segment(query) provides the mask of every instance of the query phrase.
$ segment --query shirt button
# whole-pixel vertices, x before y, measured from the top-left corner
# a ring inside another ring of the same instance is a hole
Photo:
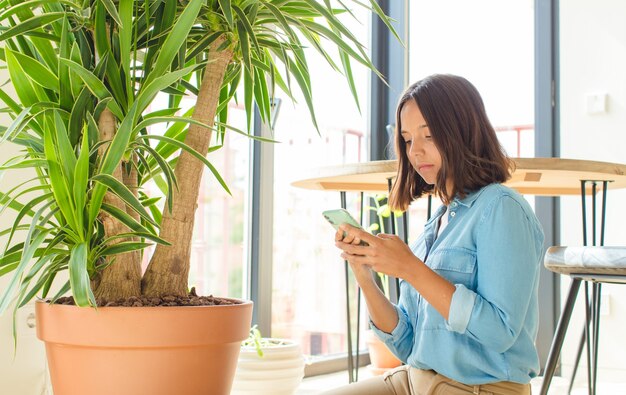
[[[450,216],[453,217],[457,214],[453,211],[451,213],[450,211]]]
[[[451,206],[452,204],[452,207],[456,207],[457,205],[457,203],[456,202],[452,202]]]

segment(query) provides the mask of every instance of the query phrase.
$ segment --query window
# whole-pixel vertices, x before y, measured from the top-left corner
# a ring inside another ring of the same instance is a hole
[[[206,156],[221,175],[231,192],[232,196],[227,193],[208,169],[204,168],[196,211],[191,251],[189,281],[189,287],[195,287],[198,295],[212,295],[239,298],[243,297],[243,269],[245,260],[244,249],[244,221],[245,203],[247,198],[250,149],[248,138],[235,133],[226,133],[222,147]],[[246,117],[243,107],[231,102],[229,110],[229,124],[241,130],[246,130]],[[167,104],[167,95],[159,95],[157,102],[153,105],[154,109],[164,108]],[[193,98],[184,98],[181,103],[182,113],[195,104]],[[152,196],[163,196],[161,192],[154,182],[150,182],[149,187]],[[167,125],[158,124],[151,127],[153,133],[165,133]],[[150,247],[144,255],[143,267],[146,268],[154,248]],[[216,133],[213,133],[212,146],[217,145]],[[160,201],[164,205],[165,197]]]
[[[476,86],[484,100],[487,112],[501,142],[509,155],[513,157],[534,157],[534,0],[507,2],[495,0],[478,0],[474,1],[458,0],[414,0],[410,2],[409,27],[409,79],[411,83],[434,73],[449,73],[463,76]],[[411,207],[410,239],[415,238],[422,230],[426,216],[426,199],[419,199]],[[439,204],[438,199],[433,199],[433,203]]]
[[[347,352],[344,266],[333,243],[333,230],[323,219],[321,212],[326,209],[340,207],[339,193],[305,190],[292,187],[290,183],[303,177],[303,170],[313,168],[368,160],[366,154],[369,141],[367,130],[369,71],[353,62],[353,74],[356,82],[361,109],[360,114],[344,77],[331,69],[319,53],[309,49],[307,53],[313,84],[314,103],[319,127],[319,135],[311,121],[304,100],[296,96],[296,105],[280,91],[277,95],[282,103],[275,125],[274,138],[281,142],[274,146],[273,230],[272,315],[271,320],[272,336],[296,339],[300,342],[304,353],[317,358]],[[366,46],[369,41],[369,24],[360,24],[348,16],[343,21]],[[355,7],[354,11],[360,21],[368,21],[370,17],[366,10]],[[357,196],[349,196],[349,210],[357,214]],[[351,302],[351,306],[356,306],[356,297]]]

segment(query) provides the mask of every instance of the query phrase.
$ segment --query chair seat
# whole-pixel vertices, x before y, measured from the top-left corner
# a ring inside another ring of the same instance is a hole
[[[547,269],[556,273],[572,275],[577,274],[594,274],[618,276],[626,276],[626,247],[609,247],[605,246],[601,247],[560,247],[550,247],[547,251],[544,260],[544,264]]]

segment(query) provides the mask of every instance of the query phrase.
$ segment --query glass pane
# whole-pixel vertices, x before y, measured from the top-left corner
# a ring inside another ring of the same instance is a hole
[[[231,192],[232,196],[227,193],[209,170],[204,168],[195,218],[189,277],[189,287],[195,287],[198,295],[210,295],[239,298],[243,297],[243,271],[245,259],[243,244],[244,220],[244,206],[247,198],[250,146],[248,138],[235,133],[227,133],[221,148],[206,156],[223,178]],[[245,110],[233,102],[229,107],[229,124],[241,130],[246,130]],[[151,107],[150,112],[167,106],[167,97],[161,94]],[[195,104],[195,100],[184,98],[180,105],[182,114]],[[148,187],[152,196],[164,196],[153,181]],[[151,126],[151,133],[165,133],[165,124]],[[144,269],[148,264],[153,248],[144,255]],[[211,146],[218,144],[214,135]]]
[[[275,126],[275,138],[281,143],[275,145],[274,183],[274,224],[272,312],[272,336],[290,338],[299,341],[305,354],[320,357],[347,351],[344,265],[333,243],[334,231],[321,215],[322,211],[340,207],[339,193],[314,191],[295,188],[289,184],[301,178],[305,169],[367,160],[368,135],[367,130],[369,73],[362,67],[353,63],[353,72],[361,108],[360,114],[344,77],[330,68],[323,57],[308,48],[307,53],[313,84],[314,103],[319,127],[319,135],[312,123],[305,102],[300,95],[296,95],[296,105],[281,91],[277,96],[283,100]],[[348,16],[342,20],[366,47],[369,41],[369,25],[357,23]],[[348,194],[348,210],[358,217],[358,194]],[[360,21],[369,21],[369,14],[357,8],[355,12]],[[355,306],[356,285],[350,287],[353,295],[350,306]],[[331,54],[335,52],[326,46]]]
[[[207,157],[220,173],[230,190],[231,196],[227,193],[208,169],[204,170],[200,191],[192,244],[191,267],[189,284],[197,288],[198,294],[234,297],[240,299],[243,295],[243,271],[246,259],[244,252],[244,223],[249,177],[250,139],[237,133],[226,133],[223,147],[211,153]],[[246,116],[242,106],[230,104],[228,124],[241,130],[246,130]]]
[[[410,24],[409,47],[409,79],[411,83],[434,73],[449,73],[463,76],[476,86],[484,101],[488,115],[498,134],[500,140],[511,157],[534,157],[534,0],[515,1],[483,0],[411,0],[409,21],[414,21]],[[421,232],[425,219],[426,198],[413,203],[411,219],[411,239]],[[439,204],[439,200],[434,198],[433,203]]]

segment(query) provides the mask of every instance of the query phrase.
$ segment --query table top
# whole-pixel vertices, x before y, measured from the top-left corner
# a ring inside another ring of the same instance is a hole
[[[505,184],[523,194],[544,196],[581,195],[581,180],[609,181],[608,189],[626,188],[626,165],[614,163],[584,160],[557,158],[512,158],[515,164],[515,169],[510,180]],[[322,167],[306,172],[303,178],[292,183],[293,186],[309,189],[336,191],[388,192],[388,179],[395,178],[397,171],[397,160],[387,160]],[[591,183],[587,183],[587,194],[592,192]],[[602,191],[602,183],[598,183],[596,191]]]

